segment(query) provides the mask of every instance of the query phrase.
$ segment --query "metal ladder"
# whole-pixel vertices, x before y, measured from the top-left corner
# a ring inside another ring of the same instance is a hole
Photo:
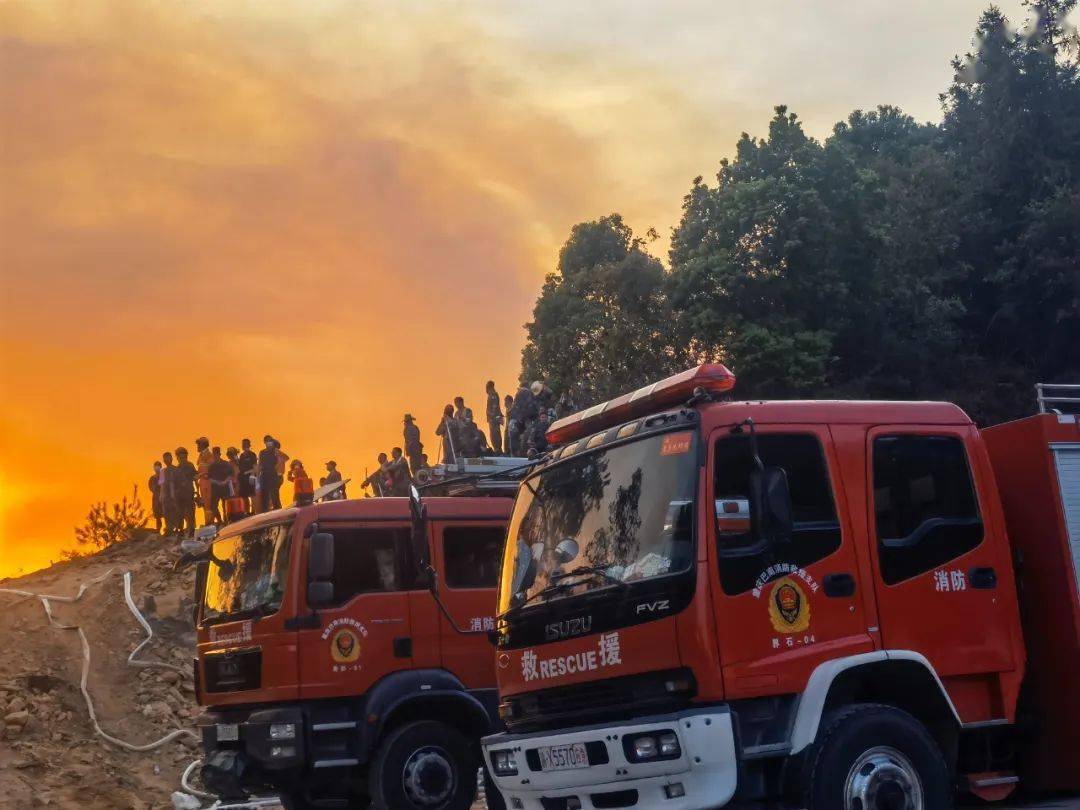
[[[1035,387],[1039,409],[1039,413],[1061,413],[1051,405],[1055,404],[1080,404],[1080,384],[1055,384],[1037,383]]]

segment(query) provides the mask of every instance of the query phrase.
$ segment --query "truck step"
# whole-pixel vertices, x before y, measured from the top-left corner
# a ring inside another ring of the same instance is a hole
[[[309,798],[308,803],[311,807],[323,810],[337,810],[342,809],[346,810],[352,806],[349,799],[341,798],[325,798],[313,799]]]
[[[986,772],[967,774],[965,776],[967,787],[970,792],[984,801],[998,801],[1007,797],[1014,791],[1020,780],[1018,776],[1013,773],[1005,771]]]
[[[316,760],[313,764],[313,768],[318,769],[345,767],[351,767],[359,764],[359,759],[355,758],[343,758],[339,759]]]
[[[312,731],[317,732],[322,732],[352,729],[357,727],[357,721],[342,721],[338,722],[333,722],[317,723],[312,725]]]

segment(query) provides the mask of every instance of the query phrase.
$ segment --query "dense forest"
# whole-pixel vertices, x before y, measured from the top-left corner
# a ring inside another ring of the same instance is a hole
[[[796,114],[779,105],[762,140],[743,133],[731,160],[722,160],[714,186],[697,177],[684,199],[681,221],[674,229],[666,268],[616,213],[574,227],[537,299],[523,354],[522,381],[543,378],[556,390],[570,389],[580,407],[702,361],[723,361],[736,372],[740,397],[940,398],[959,402],[981,423],[993,422],[1032,412],[1035,382],[1080,382],[1080,52],[1077,35],[1064,21],[1078,0],[1028,2],[1029,20],[1018,30],[993,6],[978,21],[971,52],[953,59],[954,80],[941,97],[942,122],[922,125],[891,105],[851,113],[823,143],[806,135]]]

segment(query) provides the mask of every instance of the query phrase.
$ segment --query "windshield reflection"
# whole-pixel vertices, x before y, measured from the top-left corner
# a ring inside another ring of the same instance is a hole
[[[255,615],[269,615],[279,610],[287,585],[291,531],[292,524],[288,523],[258,528],[216,541],[212,544],[203,598],[202,618],[204,622],[221,621]]]
[[[692,431],[647,436],[609,449],[590,452],[559,463],[527,481],[520,491],[512,520],[500,596],[499,612],[543,598],[552,599],[686,570],[692,561],[694,488],[696,471],[696,440]]]

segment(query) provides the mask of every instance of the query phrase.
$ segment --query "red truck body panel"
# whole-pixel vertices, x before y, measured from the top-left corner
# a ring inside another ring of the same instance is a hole
[[[998,484],[1008,532],[1015,556],[1022,625],[1025,637],[1029,671],[1021,708],[1035,717],[1035,735],[1030,745],[1024,747],[1023,780],[1027,785],[1049,789],[1066,789],[1080,787],[1080,687],[1076,686],[1080,665],[1080,597],[1065,510],[1065,494],[1057,463],[1068,454],[1080,460],[1080,417],[1040,414],[982,430]],[[1080,537],[1073,536],[1073,548],[1080,544]]]

